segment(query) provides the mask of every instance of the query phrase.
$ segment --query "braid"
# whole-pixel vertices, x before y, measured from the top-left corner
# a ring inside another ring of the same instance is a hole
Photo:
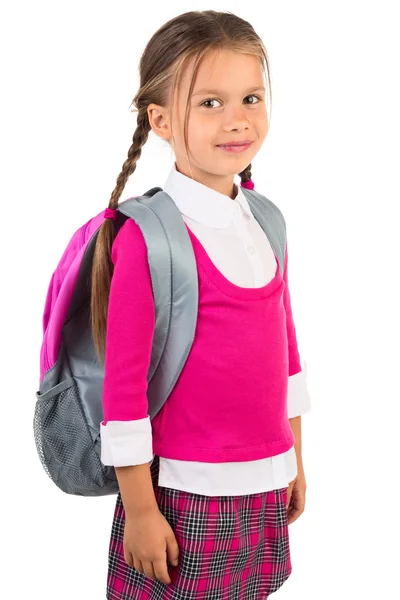
[[[139,110],[137,120],[137,125],[132,139],[132,143],[128,151],[128,156],[123,164],[122,169],[116,181],[116,186],[112,193],[108,208],[114,209],[118,207],[118,201],[123,191],[130,176],[136,170],[136,164],[142,153],[142,149],[148,138],[151,128],[146,110]]]
[[[252,168],[251,162],[243,171],[239,173],[239,175],[241,179],[241,183],[245,183],[251,180],[252,173],[251,172],[251,166]]]
[[[91,288],[91,320],[93,339],[97,357],[99,361],[103,361],[105,347],[108,305],[113,267],[111,256],[112,245],[116,235],[116,230],[113,220],[104,219],[98,234],[93,257]],[[138,112],[137,123],[132,142],[128,152],[128,156],[116,181],[116,186],[111,195],[108,207],[115,210],[118,206],[118,201],[124,189],[130,175],[135,171],[137,162],[140,157],[143,146],[146,142],[151,128],[146,109]]]

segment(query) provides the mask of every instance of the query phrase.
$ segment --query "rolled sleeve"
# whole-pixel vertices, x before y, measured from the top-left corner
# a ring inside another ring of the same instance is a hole
[[[117,467],[144,464],[153,460],[152,438],[152,428],[149,416],[147,418],[130,421],[108,421],[106,425],[101,421],[100,426],[101,448],[101,462],[105,465]]]
[[[289,419],[299,416],[308,412],[311,408],[311,401],[306,381],[307,371],[307,366],[305,360],[303,370],[289,377],[288,386],[287,407]]]

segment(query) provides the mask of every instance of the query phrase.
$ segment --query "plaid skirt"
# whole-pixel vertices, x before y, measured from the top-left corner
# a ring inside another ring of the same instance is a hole
[[[150,578],[127,564],[124,558],[123,545],[125,514],[120,492],[117,496],[109,548],[106,599],[112,600],[264,600],[283,585],[292,571],[290,555],[288,524],[286,508],[287,488],[240,496],[220,496],[212,497],[158,486],[159,457],[156,456],[151,465],[152,481],[159,509],[169,523],[175,535],[179,548],[179,565],[173,567],[166,558],[171,583],[167,584]]]

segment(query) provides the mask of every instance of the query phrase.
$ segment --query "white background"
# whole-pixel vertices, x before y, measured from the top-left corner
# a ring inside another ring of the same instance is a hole
[[[286,218],[290,251],[290,289],[301,357],[307,361],[312,411],[303,418],[303,456],[308,486],[306,511],[290,528],[293,574],[274,597],[283,599],[330,600],[361,598],[398,598],[399,527],[397,505],[399,397],[399,243],[397,219],[399,199],[399,37],[394,2],[339,1],[179,2],[154,3],[81,1],[3,3],[1,19],[2,90],[1,95],[1,288],[2,320],[1,353],[2,398],[1,455],[1,599],[98,600],[105,598],[108,545],[116,497],[84,498],[65,495],[47,478],[35,450],[32,421],[39,376],[39,354],[42,337],[41,320],[49,280],[73,232],[106,206],[129,148],[136,118],[128,109],[138,85],[138,61],[148,39],[166,20],[191,9],[229,10],[250,21],[264,41],[270,56],[273,93],[272,121],[265,144],[253,162],[253,177],[257,189],[280,207]],[[121,199],[141,194],[153,186],[162,187],[173,160],[169,148],[152,134]]]

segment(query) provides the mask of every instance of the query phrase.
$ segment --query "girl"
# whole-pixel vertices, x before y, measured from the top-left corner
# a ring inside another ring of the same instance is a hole
[[[282,276],[269,241],[251,211],[243,191],[234,182],[235,173],[240,175],[241,185],[252,189],[251,163],[264,142],[268,128],[265,78],[270,82],[266,49],[250,24],[234,14],[209,11],[184,13],[163,25],[149,41],[140,61],[140,88],[133,101],[138,113],[133,141],[114,189],[97,242],[92,275],[92,328],[99,358],[104,350],[103,421],[101,425],[101,462],[115,467],[119,485],[110,542],[107,593],[108,600],[265,599],[284,583],[292,571],[287,525],[303,511],[306,485],[301,457],[300,415],[309,410],[309,399],[298,352],[287,281],[287,252]],[[134,170],[151,129],[172,146],[176,159],[164,187],[180,211],[192,243],[198,269],[199,305],[195,340],[178,381],[160,412],[149,422],[146,392],[155,318],[147,251],[141,231],[131,218],[115,233],[113,218],[127,180]]]

